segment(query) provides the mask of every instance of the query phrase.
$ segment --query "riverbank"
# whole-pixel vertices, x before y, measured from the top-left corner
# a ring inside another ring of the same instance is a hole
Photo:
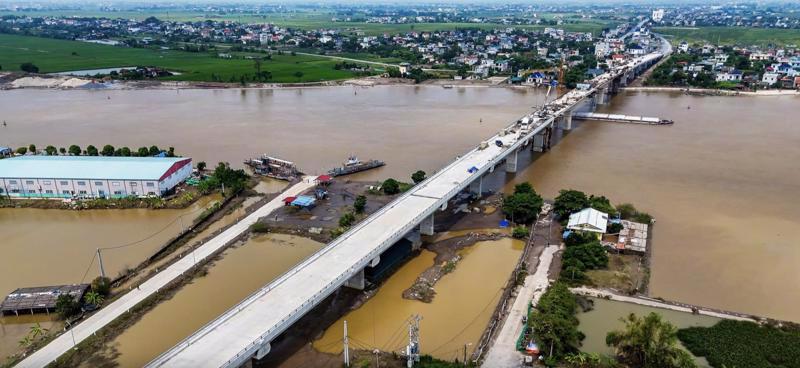
[[[634,91],[657,92],[680,92],[692,95],[726,96],[800,96],[800,90],[769,90],[747,91],[736,91],[716,89],[690,88],[674,87],[623,87],[621,91]]]
[[[411,79],[374,76],[328,81],[293,83],[248,83],[244,86],[240,83],[180,81],[145,80],[138,81],[100,80],[91,78],[51,75],[33,75],[12,73],[0,76],[0,90],[31,89],[80,90],[147,90],[151,89],[162,90],[191,89],[240,89],[265,90],[340,87],[348,86],[357,87],[365,87],[395,85],[420,86],[439,86],[445,88],[459,87],[529,89],[539,88],[531,85],[514,85],[506,83],[498,83],[487,80],[478,80],[432,79],[417,83]]]

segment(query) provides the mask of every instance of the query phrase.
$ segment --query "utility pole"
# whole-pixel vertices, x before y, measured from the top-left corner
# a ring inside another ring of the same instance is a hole
[[[349,352],[349,342],[348,335],[347,322],[345,319],[344,324],[344,331],[343,342],[344,346],[343,350],[344,354],[344,363],[345,367],[349,367],[350,365]]]
[[[104,278],[106,277],[100,248],[97,248],[96,253],[99,260],[99,262],[100,276]]]
[[[409,343],[406,348],[407,362],[407,367],[411,368],[415,362],[419,362],[420,358],[419,323],[422,318],[418,315],[414,315],[409,322]]]

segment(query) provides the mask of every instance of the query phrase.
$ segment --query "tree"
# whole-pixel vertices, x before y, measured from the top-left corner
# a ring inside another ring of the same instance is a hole
[[[572,213],[577,212],[589,206],[589,200],[583,192],[575,190],[561,190],[555,200],[553,208],[557,216],[561,219],[565,218]]]
[[[168,147],[167,156],[170,157],[175,157],[175,153],[173,152],[175,151],[174,147]]]
[[[91,290],[103,296],[107,296],[110,294],[111,286],[111,280],[107,277],[98,276],[92,281],[91,286]]]
[[[70,145],[68,149],[68,151],[71,155],[75,156],[79,156],[80,155],[82,151],[80,147],[76,145]]]
[[[89,156],[98,156],[98,150],[95,146],[91,145],[89,145],[88,147],[87,145],[86,151]]]
[[[198,161],[197,167],[198,171],[202,172],[205,171],[206,166],[207,166],[206,162],[202,161],[200,161],[199,163]]]
[[[625,318],[621,319],[625,324],[625,329],[609,332],[606,337],[606,344],[615,349],[615,354],[621,362],[632,367],[651,368],[682,368],[697,367],[690,355],[678,345],[677,328],[657,314],[652,312],[643,318],[632,313]]]
[[[356,197],[354,204],[354,209],[356,213],[360,214],[364,212],[366,205],[366,198],[364,195],[360,195]]]
[[[416,184],[417,184],[425,180],[426,176],[426,172],[422,170],[418,170],[411,175],[412,181]]]
[[[537,337],[544,355],[558,358],[570,353],[576,353],[584,336],[577,328],[579,322],[575,316],[578,306],[575,296],[570,292],[568,286],[562,282],[557,282],[543,294],[536,308],[529,317],[529,324],[533,330],[533,335]]]
[[[149,156],[149,151],[147,147],[140,147],[137,151],[137,156],[144,157]]]
[[[28,151],[28,148],[26,147],[19,147],[16,151],[17,153],[21,155],[25,155]]]
[[[129,147],[125,146],[127,147],[122,147],[120,150],[121,156],[123,156],[128,157],[132,155],[132,153]]]
[[[392,178],[388,178],[390,179],[385,180],[382,185],[382,189],[385,194],[390,195],[396,194],[400,192],[399,182]]]
[[[37,66],[30,62],[25,62],[20,65],[20,70],[21,70],[28,73],[37,73],[39,72],[39,68]]]
[[[597,196],[591,195],[589,198],[590,207],[594,209],[608,214],[611,216],[616,217],[617,211],[607,198],[604,196]]]
[[[572,231],[564,240],[566,246],[569,247],[571,246],[587,244],[598,240],[597,235],[594,233],[586,231]]]
[[[64,147],[60,147],[59,149],[59,153],[62,155],[66,155],[67,151]]]
[[[624,204],[619,204],[616,209],[619,213],[620,217],[623,219],[629,219],[636,215],[637,211],[635,207],[632,204],[628,203],[622,203]]]
[[[47,155],[56,155],[58,152],[57,148],[51,145],[47,145],[49,146],[46,146],[45,151]]]
[[[108,144],[104,146],[101,152],[102,155],[105,156],[113,156],[115,152],[115,148],[111,145]]]
[[[62,319],[67,319],[74,316],[80,312],[80,305],[78,301],[71,295],[67,294],[59,295],[56,301],[56,310]]]
[[[32,154],[36,154],[37,152],[37,148],[35,144],[30,144],[28,147],[28,151],[32,153]]]
[[[153,145],[148,149],[148,155],[151,156],[155,156],[161,153],[161,151],[157,146]]]
[[[516,186],[513,194],[508,196],[503,199],[502,210],[507,216],[510,216],[513,222],[526,224],[532,222],[541,210],[543,203],[542,197],[538,195],[530,184],[523,183]]]
[[[84,301],[88,304],[95,306],[99,306],[103,303],[104,299],[102,295],[98,293],[93,291],[88,291],[84,296]]]

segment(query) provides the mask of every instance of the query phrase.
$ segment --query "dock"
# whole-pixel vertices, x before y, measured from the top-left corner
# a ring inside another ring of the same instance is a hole
[[[36,287],[22,288],[17,289],[10,293],[0,305],[0,311],[2,311],[2,315],[18,315],[21,313],[27,314],[48,313],[55,311],[58,298],[62,295],[69,295],[79,301],[90,286],[87,284],[74,284],[72,285],[67,285]]]
[[[672,120],[662,119],[655,117],[635,116],[619,114],[608,114],[588,112],[573,112],[573,118],[583,120],[592,120],[613,122],[652,125],[670,125],[674,123]]]

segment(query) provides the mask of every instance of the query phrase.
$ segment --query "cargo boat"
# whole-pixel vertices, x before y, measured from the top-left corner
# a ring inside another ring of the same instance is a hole
[[[255,175],[259,175],[281,180],[290,181],[303,174],[297,169],[296,165],[292,162],[278,158],[273,157],[263,154],[261,157],[245,160],[244,164],[252,169]]]
[[[379,167],[386,165],[383,161],[375,160],[371,160],[363,162],[359,160],[356,156],[350,156],[343,166],[332,169],[328,171],[328,174],[333,177],[351,174]]]

